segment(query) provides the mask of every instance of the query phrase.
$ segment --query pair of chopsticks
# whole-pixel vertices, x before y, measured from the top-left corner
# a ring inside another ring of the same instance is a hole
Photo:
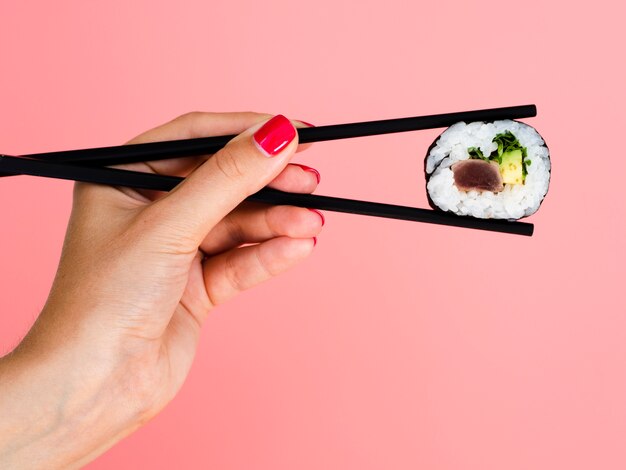
[[[74,150],[24,155],[19,157],[0,155],[0,175],[29,175],[154,190],[169,191],[179,184],[184,178],[105,167],[108,165],[212,154],[226,145],[235,135],[222,136]],[[531,236],[534,228],[532,224],[495,219],[481,219],[433,210],[317,195],[290,193],[268,188],[263,188],[245,200],[275,205],[291,205],[316,209],[413,221]],[[302,128],[297,129],[300,143],[307,143],[435,128],[448,127],[457,122],[486,121],[527,118],[536,116],[536,105],[519,106],[384,120]]]

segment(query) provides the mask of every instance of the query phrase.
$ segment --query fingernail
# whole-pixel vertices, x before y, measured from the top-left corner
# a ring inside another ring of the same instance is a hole
[[[315,169],[305,165],[301,164],[293,164],[300,167],[304,170],[313,173],[315,176],[319,185],[321,178],[321,177],[320,173]]]
[[[317,237],[313,237],[314,247],[316,246],[317,242]]]
[[[296,120],[303,124],[309,127],[316,127],[315,125],[302,120],[298,120],[300,119]]]
[[[319,210],[309,208],[310,211],[314,212],[320,216],[322,222],[322,226],[324,226],[325,222],[325,218],[322,212],[318,211]]]
[[[255,133],[253,137],[258,146],[268,157],[276,155],[290,143],[296,137],[296,130],[288,119],[282,115],[276,115],[268,121],[259,129]]]

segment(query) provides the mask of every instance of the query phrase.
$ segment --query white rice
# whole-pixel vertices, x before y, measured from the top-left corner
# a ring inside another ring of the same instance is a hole
[[[427,190],[432,201],[440,209],[462,215],[468,215],[479,218],[518,219],[532,214],[538,209],[548,189],[551,167],[548,149],[540,135],[532,127],[520,122],[509,120],[502,120],[491,123],[475,122],[468,123],[462,122],[456,123],[443,132],[430,151],[426,161],[426,172],[430,177],[427,184]],[[527,148],[527,160],[532,161],[527,167],[527,174],[524,185],[505,184],[504,190],[499,193],[471,191],[459,191],[454,183],[453,172],[449,168],[452,164],[470,158],[467,149],[471,147],[479,147],[485,156],[490,155],[497,147],[492,138],[507,130],[511,131],[522,145]]]

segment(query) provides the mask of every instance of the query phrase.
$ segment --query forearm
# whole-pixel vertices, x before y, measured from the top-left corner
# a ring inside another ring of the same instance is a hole
[[[103,452],[136,427],[129,423],[135,422],[134,411],[121,409],[119,403],[113,403],[116,386],[99,371],[92,373],[84,367],[84,358],[72,357],[72,353],[55,348],[45,354],[38,353],[28,348],[19,348],[14,353],[0,359],[0,468],[23,469],[34,469],[79,468]]]

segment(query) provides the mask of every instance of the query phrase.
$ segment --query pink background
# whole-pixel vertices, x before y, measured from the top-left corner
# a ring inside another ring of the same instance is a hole
[[[91,470],[110,468],[318,469],[322,468],[397,469],[626,469],[626,342],[624,177],[626,156],[624,145],[624,2],[381,1],[188,1],[168,2],[110,0],[106,2],[22,0],[0,4],[0,144],[4,154],[121,144],[145,130],[190,110],[258,110],[325,124],[531,103],[538,104],[539,117],[527,121],[539,130],[551,148],[553,167],[551,189],[540,211],[529,220],[537,225],[532,238],[330,213],[313,257],[288,274],[241,296],[213,314],[206,325],[196,361],[182,392],[161,415],[89,466]],[[15,176],[0,181],[2,229],[0,233],[0,346],[5,353],[20,340],[45,302],[56,267],[70,207],[72,183]],[[320,193],[427,207],[422,166],[424,152],[439,130],[316,144],[296,160],[321,170]]]

